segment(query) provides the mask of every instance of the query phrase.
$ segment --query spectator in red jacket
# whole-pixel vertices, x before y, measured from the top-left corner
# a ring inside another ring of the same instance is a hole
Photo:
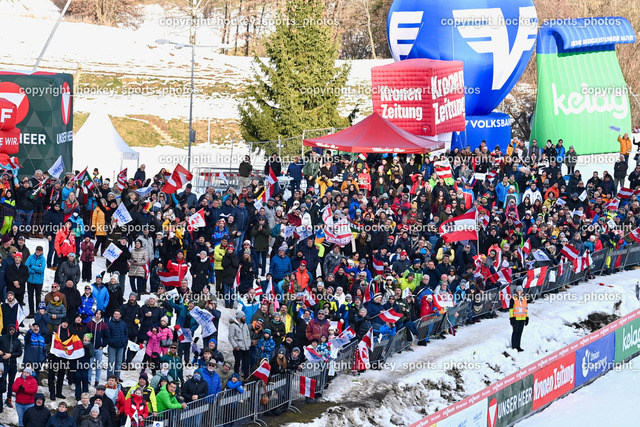
[[[317,316],[308,323],[306,331],[306,336],[309,342],[316,338],[319,342],[322,336],[328,337],[330,324],[326,317],[326,313],[324,309],[318,310]]]
[[[21,376],[17,378],[13,384],[12,390],[15,394],[16,411],[17,411],[19,422],[19,426],[23,427],[23,416],[26,410],[34,406],[35,399],[35,395],[38,391],[38,386],[37,381],[33,375],[33,369],[27,366],[23,371]]]

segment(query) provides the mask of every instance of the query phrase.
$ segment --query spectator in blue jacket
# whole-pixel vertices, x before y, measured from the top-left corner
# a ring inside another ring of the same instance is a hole
[[[252,319],[254,314],[259,311],[260,307],[260,299],[255,296],[255,290],[251,287],[246,294],[238,301],[238,309],[243,311],[248,319]]]
[[[95,300],[96,304],[96,310],[105,311],[109,303],[109,293],[107,288],[104,284],[102,280],[102,274],[97,274],[95,283],[92,286],[91,294],[92,294]]]
[[[36,307],[41,303],[41,296],[44,278],[44,272],[46,268],[46,259],[43,254],[43,250],[42,246],[37,246],[34,254],[31,254],[27,259],[25,263],[29,273],[29,276],[27,284],[28,297],[28,301],[30,312],[28,318],[34,318]]]
[[[113,314],[112,320],[107,323],[110,339],[108,349],[108,360],[107,377],[114,374],[119,380],[121,372],[121,368],[128,343],[128,329],[126,324],[121,319],[121,311],[117,308]]]
[[[84,323],[89,323],[95,314],[97,307],[97,303],[94,296],[92,294],[92,290],[91,286],[87,284],[84,289],[84,293],[81,298],[81,303],[78,309],[78,313],[82,318]]]
[[[269,271],[272,273],[275,283],[281,281],[286,273],[290,273],[293,269],[292,268],[291,259],[285,255],[285,253],[287,248],[286,244],[279,247],[277,255],[272,257]]]
[[[207,364],[206,369],[200,369],[203,378],[208,385],[208,395],[213,396],[217,395],[221,390],[222,385],[221,380],[218,374],[216,373],[217,363],[214,359],[210,359]]]
[[[296,191],[300,189],[300,185],[303,178],[303,174],[302,172],[304,165],[301,160],[299,156],[295,156],[294,161],[290,163],[288,167],[287,172],[292,179],[290,185],[290,190],[292,194]]]
[[[39,303],[37,312],[34,315],[34,323],[37,323],[40,327],[40,331],[45,334],[47,334],[48,329],[46,317],[47,317],[47,305],[43,302]]]
[[[44,336],[41,333],[41,329],[39,323],[33,323],[24,338],[24,354],[23,363],[26,365],[30,365],[34,370],[36,379],[37,379],[41,368],[46,359],[46,345]]]

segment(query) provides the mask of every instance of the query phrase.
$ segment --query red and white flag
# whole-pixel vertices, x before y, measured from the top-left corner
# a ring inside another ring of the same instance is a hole
[[[254,283],[253,288],[255,292],[255,296],[258,297],[263,295],[264,293],[261,285],[257,283]]]
[[[530,239],[527,239],[522,248],[522,252],[527,255],[529,255],[530,254],[532,249],[531,247],[531,243]]]
[[[307,397],[314,399],[315,397],[316,380],[306,377],[300,375],[300,394]]]
[[[617,198],[624,199],[629,199],[634,193],[634,191],[630,189],[625,187],[621,187],[617,195]]]
[[[240,269],[238,269],[238,270],[235,277],[233,286],[235,290],[236,289],[237,289],[240,284]]]
[[[448,161],[444,160],[446,161],[438,161],[434,162],[434,165],[436,173],[439,179],[440,178],[446,179],[449,178],[453,178],[451,166]]]
[[[310,346],[306,346],[305,348],[304,346],[304,353],[306,360],[312,363],[320,363],[325,362],[328,360],[327,359],[316,351]]]
[[[589,268],[589,267],[592,263],[593,262],[590,254],[589,251],[585,251],[584,255],[574,260],[573,259],[574,269],[575,273],[579,273]]]
[[[640,243],[640,228],[637,228],[629,233],[629,237],[636,242]]]
[[[464,214],[445,221],[440,226],[439,231],[444,241],[450,243],[465,240],[478,240],[477,219],[477,211],[472,212],[468,212]]]
[[[492,170],[487,173],[486,178],[487,179],[491,182],[492,181],[496,178],[498,174],[497,171],[493,170]]]
[[[568,258],[569,260],[574,261],[579,257],[579,252],[574,246],[569,244],[565,244],[561,250],[560,253]]]
[[[616,210],[618,209],[620,200],[616,197],[605,206],[607,210]]]
[[[380,319],[384,322],[394,323],[398,321],[402,316],[403,315],[398,313],[392,309],[391,309],[384,311],[379,314]]]
[[[309,290],[310,289],[306,288],[303,294],[303,301],[306,307],[310,307],[316,304],[316,301],[313,295]]]
[[[548,267],[544,266],[546,267],[541,267],[530,270],[527,271],[527,277],[524,284],[524,288],[538,287],[543,285]]]
[[[275,310],[279,310],[280,304],[276,296],[272,278],[270,278],[267,284],[267,288],[265,293],[266,297],[268,300],[273,302]]]
[[[166,271],[159,271],[158,275],[162,283],[165,288],[170,287],[180,287],[180,282],[181,280],[179,276],[176,272]]]
[[[380,275],[384,273],[384,261],[380,260],[374,256],[372,260],[373,269],[374,271],[374,275]]]
[[[261,380],[267,383],[270,375],[271,366],[265,359],[260,365],[253,373],[252,375]]]
[[[162,190],[164,192],[167,194],[171,194],[182,188],[187,183],[193,179],[193,175],[189,172],[182,166],[178,164],[167,181]]]
[[[510,268],[502,268],[502,269],[492,275],[489,279],[493,281],[495,283],[499,282],[503,283],[508,284],[512,283],[511,270]]]
[[[340,333],[339,338],[346,338],[350,340],[354,338],[356,335],[355,330],[350,326]]]
[[[119,173],[117,179],[117,187],[119,191],[123,190],[127,181],[127,168],[126,168],[120,172]]]
[[[194,214],[189,217],[188,220],[188,225],[192,228],[202,228],[206,226],[206,224],[204,216],[204,208],[202,208]]]
[[[433,294],[433,301],[436,306],[441,310],[448,308],[453,308],[455,305],[452,294],[448,292],[444,293]]]
[[[508,309],[510,304],[510,300],[512,296],[511,293],[510,286],[508,285],[504,287],[499,291],[499,295],[501,302],[502,309]]]
[[[361,364],[360,366],[367,368],[369,364],[369,353],[373,346],[373,329],[371,328],[358,344],[358,354]]]

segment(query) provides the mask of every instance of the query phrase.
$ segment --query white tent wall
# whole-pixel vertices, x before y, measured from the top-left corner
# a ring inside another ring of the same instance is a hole
[[[125,167],[131,168],[128,174],[131,178],[139,164],[139,153],[131,148],[118,133],[106,112],[100,111],[91,112],[84,124],[74,136],[73,157],[73,170],[81,170],[87,167],[90,173],[97,167],[104,178],[110,178],[112,183],[119,172]],[[131,161],[135,161],[135,169]]]

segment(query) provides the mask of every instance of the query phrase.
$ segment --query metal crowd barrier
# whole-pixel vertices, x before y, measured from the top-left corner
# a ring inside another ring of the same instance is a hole
[[[257,423],[261,423],[258,417],[267,412],[274,411],[283,411],[288,409],[291,398],[291,391],[290,376],[287,374],[283,374],[272,377],[267,385],[263,386],[259,383],[255,383],[262,388],[262,393],[261,397],[266,394],[268,400],[265,405],[261,402],[261,398],[255,399],[255,403],[253,421]]]
[[[478,318],[494,312],[497,309],[500,302],[499,297],[499,292],[500,288],[494,288],[486,291],[474,294],[470,306],[472,319]]]
[[[421,341],[435,335],[433,332],[441,322],[443,317],[442,315],[430,315],[422,318],[418,326],[418,341]]]
[[[358,342],[355,340],[350,343],[344,346],[339,352],[335,360],[331,360],[330,363],[329,376],[335,376],[339,374],[349,372],[353,369],[355,354],[357,350]]]
[[[634,245],[632,246],[627,246],[628,250],[626,259],[625,268],[636,266],[640,264],[640,246],[638,245]],[[595,264],[595,259],[594,262]]]
[[[592,255],[592,260],[593,262],[590,270],[594,275],[601,274],[605,266],[606,259],[608,254],[608,250],[603,249],[595,252]],[[635,246],[639,250],[640,250],[640,246]]]

